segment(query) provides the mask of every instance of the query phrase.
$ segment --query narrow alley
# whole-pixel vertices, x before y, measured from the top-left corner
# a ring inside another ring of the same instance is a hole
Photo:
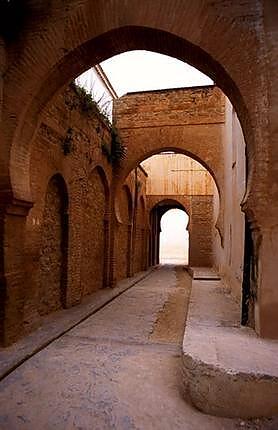
[[[208,429],[271,428],[266,426],[262,427],[235,419],[219,418],[203,414],[188,404],[181,395],[179,380],[181,345],[184,331],[185,317],[190,290],[191,278],[181,266],[161,266],[144,279],[112,301],[95,314],[55,341],[21,365],[0,383],[0,426],[1,430],[34,429],[92,429],[96,430],[117,429],[121,430],[138,429]]]

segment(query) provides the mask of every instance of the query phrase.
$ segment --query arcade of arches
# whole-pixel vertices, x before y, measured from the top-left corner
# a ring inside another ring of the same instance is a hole
[[[99,289],[115,285],[118,281],[159,263],[159,236],[161,216],[170,208],[181,208],[189,214],[189,267],[214,267],[220,272],[235,296],[240,300],[243,280],[244,216],[239,207],[245,191],[245,144],[237,117],[229,101],[217,87],[212,86],[126,94],[114,102],[114,116],[120,137],[128,152],[121,164],[113,167],[102,149],[104,143],[110,145],[110,127],[97,111],[84,112],[80,106],[80,96],[71,85],[59,94],[44,114],[33,142],[30,157],[30,175],[33,206],[9,215],[10,229],[14,229],[26,217],[23,248],[16,242],[6,249],[13,254],[6,261],[12,264],[16,256],[24,265],[24,284],[13,286],[13,293],[9,295],[8,283],[10,272],[6,267],[1,326],[2,344],[8,344],[40,325],[40,317],[62,307],[70,307],[81,302],[83,297]],[[254,327],[254,304],[249,300],[246,323]],[[28,289],[22,288],[28,282]]]
[[[242,307],[242,321],[253,328],[260,337],[278,338],[278,295],[276,270],[278,250],[278,176],[277,108],[278,102],[277,54],[278,46],[278,2],[269,0],[247,0],[243,2],[198,0],[192,2],[173,0],[143,1],[138,12],[137,2],[116,0],[106,1],[68,0],[68,6],[52,0],[48,2],[25,1],[22,14],[14,26],[7,21],[0,34],[0,285],[0,339],[3,346],[9,345],[38,326],[42,316],[61,308],[70,308],[98,289],[115,286],[118,281],[158,263],[160,218],[169,208],[185,209],[189,216],[189,267],[215,267]],[[114,121],[121,140],[128,150],[125,159],[117,166],[111,164],[102,149],[111,143],[111,128],[97,111],[83,111],[79,96],[69,82],[89,67],[117,54],[132,49],[146,49],[170,55],[191,64],[212,78],[216,86],[130,93],[114,101]]]

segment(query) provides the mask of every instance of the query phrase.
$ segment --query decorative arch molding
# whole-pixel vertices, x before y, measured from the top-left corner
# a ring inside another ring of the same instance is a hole
[[[186,205],[177,199],[169,198],[170,199],[165,198],[160,200],[154,204],[152,206],[149,211],[150,216],[153,211],[159,210],[159,226],[161,230],[161,219],[165,213],[172,209],[179,209],[183,211],[187,214],[189,219],[187,228],[189,231],[190,219],[190,208],[189,203]]]
[[[173,198],[167,199],[168,198],[161,200],[153,205],[152,206],[149,212],[151,212],[157,209],[158,208],[162,209],[160,211],[160,219],[159,224],[161,223],[161,219],[164,214],[168,211],[172,209],[178,209],[182,210],[188,215],[189,219],[187,228],[189,229],[190,219],[190,208],[188,207],[186,208],[185,204],[180,202],[176,199],[171,199]]]
[[[133,205],[133,199],[131,190],[128,184],[124,184],[121,189],[124,192],[127,199],[128,205],[129,218],[129,222],[131,222],[132,217]],[[116,220],[118,224],[123,224],[123,219],[122,221],[120,206],[119,197],[119,193],[118,193],[115,199],[115,214]]]
[[[131,276],[132,272],[132,236],[133,232],[134,210],[135,209],[130,184],[125,183],[119,191],[115,199],[115,225],[112,234],[113,240],[112,238],[113,250],[111,262],[116,263],[112,265],[112,285],[118,280]]]
[[[133,269],[135,273],[144,270],[146,270],[147,266],[147,224],[146,213],[147,215],[145,197],[141,194],[139,194],[135,208],[135,214],[133,228]]]
[[[96,171],[100,177],[104,189],[105,199],[105,217],[106,219],[109,215],[110,209],[110,187],[108,177],[103,166],[99,165],[96,165],[91,169],[89,173],[89,177],[91,177],[94,172]]]
[[[63,176],[59,173],[52,176],[48,181],[45,194],[43,216],[42,225],[38,280],[39,296],[38,311],[40,315],[44,315],[50,312],[66,306],[67,302],[68,256],[68,243],[69,233],[68,210],[69,202],[67,186]],[[49,267],[49,256],[51,255],[52,268]],[[53,276],[52,282],[48,277]]]
[[[88,186],[90,186],[90,182],[96,173],[96,180],[100,183],[103,190],[103,200],[102,199],[101,195],[92,195],[91,191],[88,195],[91,195],[91,200],[90,204],[95,217],[85,212],[90,211],[90,207],[83,208],[84,214],[88,222],[92,223],[90,229],[92,229],[94,238],[93,242],[95,242],[92,249],[92,243],[87,243],[87,233],[86,230],[84,238],[86,245],[86,259],[87,263],[83,272],[89,273],[89,277],[95,279],[94,289],[98,289],[107,286],[108,278],[108,272],[110,233],[110,191],[108,179],[104,168],[100,165],[95,165],[90,171],[88,175]],[[98,219],[98,224],[97,231],[93,221]],[[86,286],[87,279],[85,277],[83,284],[83,291]],[[98,187],[95,192],[101,194],[102,190]],[[91,276],[90,273],[93,269],[95,276]],[[100,207],[95,207],[99,200]],[[93,260],[88,263],[88,256]],[[89,295],[92,291],[90,290],[86,290]],[[95,266],[95,268],[90,268],[90,264]],[[96,244],[98,244],[98,249],[96,252]],[[102,208],[101,206],[103,201],[105,203]],[[84,264],[84,258],[82,258],[82,264]],[[94,260],[100,260],[96,263]],[[100,267],[102,267],[102,272],[100,271]],[[93,254],[94,258],[89,255]]]
[[[157,207],[160,206],[165,207],[165,206],[170,208],[165,210],[165,212],[170,209],[174,209],[175,208],[183,210],[188,214],[189,214],[189,212],[188,208],[185,207],[185,205],[176,199],[169,198],[165,198],[154,204],[152,206],[150,209],[150,211],[151,211]]]

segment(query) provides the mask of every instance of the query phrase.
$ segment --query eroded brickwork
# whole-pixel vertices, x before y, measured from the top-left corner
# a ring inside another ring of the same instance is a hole
[[[213,265],[212,237],[213,221],[213,196],[191,196],[191,213],[189,229],[189,259],[191,267],[197,266],[209,267]]]
[[[40,315],[44,315],[61,308],[64,294],[63,289],[63,279],[64,277],[63,270],[68,268],[64,264],[64,260],[67,260],[66,249],[62,246],[69,232],[65,231],[66,226],[63,219],[65,215],[67,196],[63,195],[63,191],[58,177],[55,177],[50,180],[47,190],[45,200],[45,206],[43,214],[41,246],[39,261],[38,286],[38,299],[39,297],[38,311]]]
[[[221,135],[225,119],[225,99],[223,94],[217,87],[209,86],[204,88],[189,88],[173,90],[150,91],[139,93],[130,93],[117,100],[114,104],[115,120],[121,136],[125,145],[132,148],[128,155],[123,173],[124,176],[141,161],[154,154],[163,150],[171,150],[182,153],[202,162],[203,166],[208,169],[221,189],[223,185],[223,149]]]
[[[105,212],[106,206],[104,185],[101,177],[97,169],[94,170],[88,179],[88,187],[85,192],[84,200],[82,230],[81,272],[82,288],[82,296],[92,293],[95,290],[103,287],[104,263],[105,246],[104,227]]]
[[[39,323],[39,314],[46,314],[47,303],[51,301],[49,311],[62,307],[58,292],[58,283],[60,259],[55,257],[59,249],[58,206],[56,195],[47,191],[50,178],[58,173],[63,179],[67,190],[68,206],[63,225],[67,224],[68,235],[66,243],[67,253],[66,277],[63,274],[63,306],[69,307],[81,301],[83,296],[103,286],[105,258],[104,248],[107,247],[109,223],[106,216],[106,211],[109,204],[109,182],[111,181],[112,169],[101,149],[102,141],[109,142],[110,130],[97,112],[85,113],[78,106],[78,98],[73,89],[69,88],[58,96],[53,104],[45,114],[33,145],[30,167],[32,180],[31,184],[34,204],[27,217],[25,241],[27,278],[29,287],[24,293],[24,330],[28,331]],[[47,269],[51,272],[49,276],[54,283],[55,295],[47,285]],[[64,153],[64,143],[68,136],[68,152]],[[55,236],[57,241],[53,243]]]
[[[145,266],[146,244],[145,238],[146,226],[146,210],[144,201],[143,196],[141,196],[138,203],[136,221],[134,245],[134,254],[133,261],[134,265],[133,265],[135,273],[144,270]]]
[[[116,238],[115,245],[115,257],[116,261],[115,270],[115,274],[116,280],[122,279],[128,276],[130,271],[131,247],[132,223],[133,212],[131,192],[127,184],[121,189],[117,204],[118,204],[120,218],[118,221],[115,234]]]

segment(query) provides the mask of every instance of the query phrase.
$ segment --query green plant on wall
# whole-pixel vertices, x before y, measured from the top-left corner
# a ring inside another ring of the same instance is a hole
[[[76,95],[78,96],[79,102],[79,107],[81,108],[82,112],[86,113],[99,112],[99,110],[97,104],[90,93],[86,91],[86,89],[78,85],[74,82],[71,85],[74,90]]]
[[[116,128],[112,126],[111,135],[111,149],[112,161],[117,162],[121,161],[122,160],[126,157],[126,153],[127,151],[126,147],[123,145]]]
[[[136,181],[136,185],[135,183],[136,187],[137,193],[139,193],[142,187],[142,182],[141,181],[137,179]]]
[[[78,108],[85,114],[89,115],[97,113],[104,122],[111,128],[111,123],[108,114],[105,109],[105,106],[101,107],[95,99],[93,94],[89,91],[75,82],[71,82],[71,87],[74,91],[78,99],[77,103],[73,100],[68,100],[66,104],[68,105],[71,110]]]
[[[116,128],[112,126],[111,131],[111,140],[109,145],[107,142],[102,141],[102,150],[105,155],[110,163],[116,165],[120,163],[126,156],[126,152],[127,152],[126,148],[122,143]]]
[[[62,148],[65,156],[66,155],[70,154],[74,149],[74,142],[73,144],[74,137],[74,133],[72,128],[70,126],[67,130],[66,136],[62,142]]]
[[[96,101],[94,100],[93,95],[84,88],[73,82],[71,86],[77,96],[77,100],[70,97],[66,100],[66,104],[71,111],[74,109],[80,108],[82,112],[88,114],[88,115],[97,113],[100,117],[103,120],[110,130],[110,134],[111,138],[110,142],[103,140],[101,146],[102,151],[103,153],[111,164],[116,165],[120,163],[120,161],[124,159],[126,155],[126,147],[122,143],[116,127],[112,126],[106,114],[102,112]],[[65,156],[66,155],[73,151],[73,130],[69,128],[63,143],[63,148]],[[100,132],[99,125],[96,130],[99,135]]]

